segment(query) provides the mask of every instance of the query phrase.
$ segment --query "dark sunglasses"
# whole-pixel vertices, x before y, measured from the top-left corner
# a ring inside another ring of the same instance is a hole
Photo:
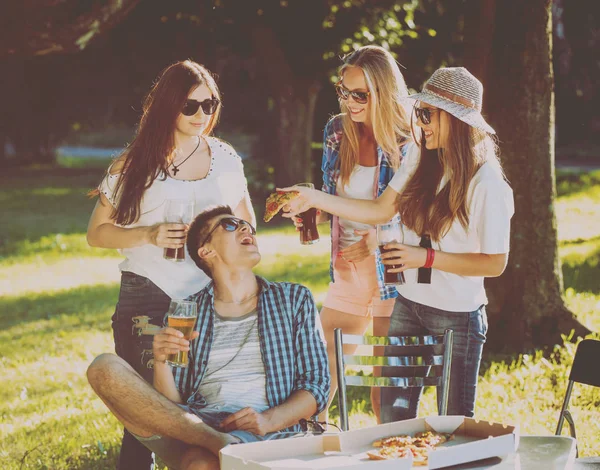
[[[368,102],[368,98],[370,94],[370,92],[351,91],[346,88],[340,83],[335,85],[337,94],[339,98],[343,100],[347,100],[351,96],[356,103],[361,104],[365,104]]]
[[[431,284],[431,278],[432,268],[428,268],[420,267],[418,270],[418,283]],[[432,248],[431,237],[426,234],[421,236],[421,240],[420,241],[419,246],[423,248]],[[414,108],[417,109],[421,109],[421,108]],[[422,108],[423,110],[427,108]]]
[[[432,112],[438,111],[436,109],[415,107],[414,109],[416,117],[421,120],[422,123],[427,125],[431,123],[431,116]]]
[[[201,106],[203,111],[205,115],[211,115],[215,113],[220,102],[217,98],[210,98],[212,99],[207,99],[200,102],[200,101],[189,99],[187,99],[181,111],[182,114],[186,116],[191,116],[195,115]]]
[[[248,222],[242,219],[234,217],[225,217],[218,222],[211,230],[200,245],[200,247],[204,245],[210,238],[213,233],[220,225],[223,229],[228,232],[235,232],[239,227],[246,226],[249,228],[251,234],[253,235],[257,234],[255,228]]]

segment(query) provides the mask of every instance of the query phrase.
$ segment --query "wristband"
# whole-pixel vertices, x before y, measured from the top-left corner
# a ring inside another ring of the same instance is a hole
[[[431,268],[433,264],[435,256],[435,250],[431,248],[427,248],[427,253],[426,262],[424,266],[426,268]]]

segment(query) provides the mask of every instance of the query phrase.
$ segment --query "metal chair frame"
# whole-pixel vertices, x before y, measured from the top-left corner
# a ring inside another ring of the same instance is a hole
[[[561,435],[565,420],[567,421],[571,437],[576,438],[576,433],[574,419],[568,407],[575,382],[598,387],[600,387],[600,369],[597,365],[597,362],[600,357],[600,340],[587,339],[581,341],[577,347],[570,373],[567,388],[560,413],[555,435]],[[579,455],[577,448],[577,458]]]
[[[453,337],[453,330],[447,329],[443,335],[409,336],[390,337],[386,336],[371,336],[349,335],[343,334],[341,328],[335,328],[334,335],[338,384],[341,430],[345,431],[349,430],[346,386],[394,387],[402,388],[432,386],[440,386],[442,391],[438,401],[439,407],[438,411],[440,415],[446,415],[449,391]],[[405,371],[404,376],[394,377],[372,377],[345,375],[345,369],[347,365],[368,366],[377,366],[394,369],[394,373]],[[343,344],[376,346],[385,347],[383,353],[379,354],[375,350],[369,355],[343,355]],[[408,371],[412,372],[413,376],[406,376]],[[441,354],[435,350],[444,350]]]

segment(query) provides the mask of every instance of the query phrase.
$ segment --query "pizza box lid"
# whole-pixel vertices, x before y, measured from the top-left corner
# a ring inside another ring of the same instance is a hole
[[[390,460],[369,460],[365,452],[373,449],[372,442],[377,439],[394,435],[407,434],[432,430],[437,432],[454,433],[455,438],[429,454],[429,469],[435,469],[487,458],[507,455],[515,452],[518,446],[519,433],[517,427],[477,420],[460,416],[434,416],[426,418],[422,418],[396,422],[334,434],[309,437],[296,437],[285,439],[229,446],[221,450],[221,470],[277,470],[281,469],[292,470],[308,469],[383,470],[388,469],[403,470],[412,468],[412,458]]]

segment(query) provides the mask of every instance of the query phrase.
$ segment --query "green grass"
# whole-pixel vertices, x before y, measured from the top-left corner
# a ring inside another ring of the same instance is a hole
[[[94,356],[113,349],[110,320],[118,292],[118,254],[113,250],[90,249],[85,242],[85,230],[94,202],[84,196],[101,178],[105,164],[81,165],[79,161],[65,157],[58,168],[43,167],[17,171],[0,177],[0,201],[4,210],[0,214],[0,380],[0,461],[3,469],[113,469],[120,443],[121,427],[87,386],[84,371]],[[567,337],[551,354],[536,353],[509,358],[485,357],[478,395],[477,416],[487,420],[520,424],[522,434],[553,434],[575,346]],[[587,174],[559,173],[558,181],[559,198],[556,205],[567,303],[582,322],[600,332],[600,285],[598,278],[600,249],[600,171]],[[259,272],[271,279],[301,282],[311,288],[318,302],[322,301],[328,282],[328,229],[321,225],[322,242],[309,247],[300,246],[294,228],[285,223],[264,225],[259,223],[259,241],[263,258]],[[600,405],[600,390],[576,386],[571,406],[579,429],[581,455],[600,455],[600,421],[597,410]],[[367,389],[350,387],[351,427],[375,424]],[[422,416],[436,413],[432,389],[425,392],[420,412]],[[339,410],[333,405],[331,415],[336,418]],[[262,217],[262,207],[257,207],[257,214]]]

